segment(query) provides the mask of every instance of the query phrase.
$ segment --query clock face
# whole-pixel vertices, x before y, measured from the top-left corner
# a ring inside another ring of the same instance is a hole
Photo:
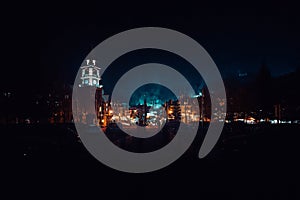
[[[93,83],[94,85],[98,83],[97,82],[96,80],[93,80]]]

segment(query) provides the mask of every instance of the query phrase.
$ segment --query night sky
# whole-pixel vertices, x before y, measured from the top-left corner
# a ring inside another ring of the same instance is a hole
[[[92,10],[88,6],[84,6],[77,11],[70,13],[68,9],[54,10],[50,8],[36,9],[31,6],[27,9],[21,7],[15,10],[14,18],[4,14],[4,35],[2,44],[6,52],[3,62],[7,67],[3,67],[6,76],[0,80],[3,88],[17,88],[31,86],[31,88],[42,88],[54,82],[64,82],[72,84],[75,78],[76,73],[84,59],[92,48],[107,38],[122,31],[137,27],[152,26],[164,27],[176,30],[188,35],[199,42],[209,53],[219,68],[224,78],[236,76],[238,72],[257,73],[262,62],[266,62],[273,76],[279,76],[293,71],[300,66],[300,15],[295,6],[275,4],[262,6],[258,5],[243,8],[218,6],[219,7],[200,7],[182,12],[169,13],[165,12],[119,12],[115,9],[103,11]]]

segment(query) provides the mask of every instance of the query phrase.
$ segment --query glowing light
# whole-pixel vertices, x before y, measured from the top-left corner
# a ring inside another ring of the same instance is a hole
[[[202,97],[203,96],[202,92],[199,92],[199,94],[193,95],[192,94],[192,98]]]
[[[278,121],[276,120],[270,120],[271,124],[277,124]]]

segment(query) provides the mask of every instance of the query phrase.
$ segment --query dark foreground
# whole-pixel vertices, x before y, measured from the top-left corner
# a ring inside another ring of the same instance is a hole
[[[212,152],[205,159],[197,159],[197,153],[201,144],[201,134],[196,138],[194,143],[188,151],[179,159],[168,167],[155,172],[143,174],[132,174],[120,172],[105,166],[92,157],[85,149],[76,135],[73,125],[25,125],[21,126],[9,126],[1,127],[1,142],[3,158],[1,164],[3,168],[2,190],[12,197],[19,196],[26,199],[51,197],[55,198],[114,199],[249,199],[300,199],[300,165],[299,161],[300,145],[300,125],[232,126],[226,126],[218,143]]]

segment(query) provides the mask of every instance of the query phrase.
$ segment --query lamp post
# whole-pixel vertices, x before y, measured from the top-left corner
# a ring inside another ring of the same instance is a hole
[[[199,95],[201,96],[201,118],[200,118],[202,121],[202,129],[204,133],[204,115],[203,117],[204,113],[203,111],[204,105],[204,92],[203,87]]]
[[[200,104],[200,120],[202,121],[201,126],[203,131],[204,125],[204,115],[203,117],[204,113],[203,111],[204,107],[204,89],[202,88],[200,92],[198,92],[200,93],[194,96],[197,97],[198,101]]]

